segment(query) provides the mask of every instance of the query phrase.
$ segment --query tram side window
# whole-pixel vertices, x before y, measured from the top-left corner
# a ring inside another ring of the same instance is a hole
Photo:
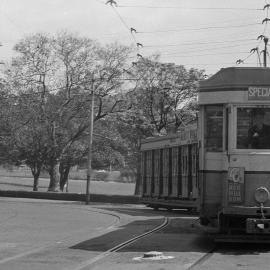
[[[223,105],[209,105],[205,107],[205,135],[204,133],[205,141],[205,145],[206,151],[217,152],[218,152],[222,151],[223,135]]]
[[[237,149],[270,149],[270,108],[250,108],[244,107],[246,108],[237,108]]]

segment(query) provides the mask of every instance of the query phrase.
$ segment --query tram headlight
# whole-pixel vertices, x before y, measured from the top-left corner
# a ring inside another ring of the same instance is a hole
[[[254,194],[255,198],[255,200],[259,203],[264,203],[269,200],[270,195],[268,189],[265,187],[260,187],[258,188],[257,188]]]

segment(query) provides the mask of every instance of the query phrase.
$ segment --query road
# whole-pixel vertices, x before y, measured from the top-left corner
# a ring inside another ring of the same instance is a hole
[[[7,270],[85,270],[89,269],[100,270],[111,270],[134,269],[145,270],[198,269],[202,270],[231,269],[259,270],[269,269],[270,246],[264,245],[222,245],[217,247],[209,236],[202,232],[198,224],[198,218],[183,211],[168,212],[164,211],[154,211],[143,206],[102,204],[92,204],[88,206],[75,202],[54,201],[7,198],[0,198],[0,252],[0,269]],[[116,252],[105,252],[122,242],[152,229],[161,224],[166,217],[170,220],[167,227],[127,246]],[[144,254],[150,251],[162,252],[164,256],[155,260],[142,258]]]
[[[25,269],[29,270],[34,269],[68,269],[65,267],[75,266],[82,261],[88,258],[89,254],[78,250],[69,249],[73,244],[96,236],[115,226],[119,223],[119,217],[112,215],[104,214],[100,211],[85,206],[78,203],[57,202],[44,200],[14,199],[1,198],[0,201],[1,208],[0,213],[1,218],[0,223],[0,269]]]

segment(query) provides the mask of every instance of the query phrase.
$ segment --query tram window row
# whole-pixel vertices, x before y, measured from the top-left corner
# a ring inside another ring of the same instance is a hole
[[[143,185],[142,186],[142,197],[171,198],[194,199],[198,198],[198,147],[197,142],[193,144],[183,145],[181,146],[143,151],[141,155],[141,177]]]

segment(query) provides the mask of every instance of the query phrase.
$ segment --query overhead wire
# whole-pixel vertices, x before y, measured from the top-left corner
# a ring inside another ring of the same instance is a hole
[[[135,46],[137,50],[137,56],[141,55],[140,53],[138,44],[140,44],[142,43],[138,43],[138,42],[134,34],[134,31],[131,31],[134,30],[135,30],[136,33],[136,30],[128,25],[121,15],[117,10],[116,7],[118,7],[117,2],[113,0],[110,0],[105,3],[105,4],[109,4],[110,2],[110,5],[115,13],[118,17],[126,29],[127,29],[131,36]]]
[[[127,30],[131,32],[132,38],[137,46],[138,54],[137,52],[137,57],[143,57],[139,52],[139,47],[144,49],[157,47],[161,48],[162,47],[174,47],[184,45],[184,43],[180,44],[154,45],[142,45],[142,43],[138,43],[136,38],[134,34],[146,34],[174,32],[193,31],[212,30],[221,29],[240,28],[245,27],[256,26],[260,24],[258,23],[240,24],[234,25],[210,26],[194,28],[171,29],[167,30],[143,31],[138,31],[134,29],[134,28],[130,28],[116,8],[127,7],[131,8],[135,7],[140,8],[176,8],[192,10],[240,10],[244,10],[263,11],[265,8],[247,8],[243,7],[239,8],[229,7],[197,7],[189,8],[177,6],[156,6],[152,5],[148,6],[140,5],[118,5],[115,0],[110,0],[106,2],[106,4],[110,3],[113,9]],[[197,50],[195,52],[199,51],[212,50],[223,49],[236,47],[242,45],[232,45],[230,46],[224,46],[212,48],[205,48]],[[166,52],[162,54],[166,56],[172,55],[180,57],[180,55],[176,52],[170,53]],[[212,42],[197,42],[196,45],[215,44]],[[226,42],[228,41],[222,41],[214,43],[216,44],[228,43]],[[190,44],[186,43],[186,45],[195,45],[193,41],[189,43]],[[231,40],[227,42],[238,42],[240,41]],[[246,60],[253,54],[249,54],[245,59]],[[195,51],[185,51],[185,53],[191,53]],[[212,53],[210,54],[203,54],[206,55],[217,55]],[[254,39],[246,39],[246,41],[252,40]],[[226,55],[226,52],[222,53]],[[203,56],[201,55],[195,55],[198,56]],[[132,29],[134,30],[134,32],[131,30]]]
[[[241,62],[241,64],[245,63],[246,60],[254,54],[255,53],[250,51],[249,55],[246,58],[237,60],[236,63],[238,62],[240,64]],[[267,19],[266,22],[264,26],[263,34],[259,36],[264,36],[266,32],[267,27],[268,23],[267,25]],[[266,18],[268,18],[269,13],[269,9],[267,6],[266,11]],[[259,42],[258,42],[256,47],[259,48],[260,43],[261,45],[262,39],[260,39]],[[259,58],[258,60],[257,58],[257,64],[259,60],[259,62],[260,62]],[[266,1],[264,2],[267,4],[269,4]],[[260,57],[258,54],[258,58]],[[262,24],[264,22],[263,20]]]
[[[204,51],[213,50],[217,50],[229,48],[233,48],[241,46],[244,46],[241,44],[237,45],[236,43],[235,45],[225,46],[212,48],[196,49],[195,49],[191,51],[186,51],[185,49],[185,53],[190,53]],[[166,53],[163,55],[175,55],[175,53]],[[252,43],[247,43],[244,45],[250,44],[254,44]]]
[[[172,6],[156,6],[138,5],[118,5],[119,8],[148,8],[169,9],[177,9],[196,10],[215,10],[213,11],[220,10],[227,10],[248,11],[246,10],[253,11],[263,11],[263,9],[257,8],[239,8],[221,7],[190,7]]]
[[[247,41],[253,41],[257,39],[238,39],[240,40],[235,40],[221,41],[217,41],[199,42],[195,41],[191,42],[186,42],[174,44],[155,45],[144,45],[144,48],[163,47],[172,47],[184,45],[193,45],[197,44],[201,45],[216,44],[232,43],[236,42]]]
[[[222,29],[235,28],[247,27],[249,26],[262,25],[259,23],[251,23],[249,24],[236,25],[228,26],[211,26],[207,27],[193,28],[188,28],[176,29],[166,30],[148,31],[137,31],[138,34],[146,34],[159,33],[174,32],[191,31],[208,30]]]
[[[196,57],[194,56],[198,57],[202,56],[217,55],[223,55],[232,54],[232,52],[226,52],[222,53],[214,53],[200,54],[190,55],[182,54],[184,55],[180,55],[174,54],[176,55],[172,55],[170,56],[179,57]],[[246,54],[246,52],[237,52],[237,54]]]
[[[116,32],[114,33],[103,34],[102,37],[110,36],[108,37],[110,37],[118,35],[124,32]],[[219,22],[221,25],[225,23],[226,24],[226,23],[230,23],[230,24],[234,22],[237,23],[239,23],[239,20],[235,21],[230,20],[226,20],[224,21],[219,21]],[[201,26],[205,26],[206,28],[208,27],[212,27],[208,25],[210,24],[204,24],[200,23]],[[260,25],[260,23],[255,22],[251,24],[257,25],[256,24]],[[224,28],[229,27],[230,27],[230,25],[226,26],[226,25],[223,25]],[[104,4],[104,3],[98,0],[95,1],[97,1]],[[139,31],[137,31],[137,33],[142,33]]]
[[[186,47],[190,47],[189,50],[185,50],[185,53],[190,53],[199,51],[216,50],[231,48],[245,45],[249,44],[253,44],[251,42],[247,43],[247,41],[256,41],[256,39],[239,39],[235,40],[228,40],[216,41],[218,40],[213,41],[199,42],[196,39],[192,42],[186,42],[175,44],[153,45],[145,45],[143,49],[145,53],[148,49],[152,50],[150,49],[156,48],[157,50],[156,54],[157,53],[165,56],[170,54],[172,55],[179,54],[179,48],[180,48],[182,52],[183,52]],[[178,48],[174,50],[170,50],[169,48],[176,48],[174,47],[178,47]],[[213,45],[216,47],[210,47],[206,45]],[[200,49],[197,49],[198,45],[200,45]],[[219,45],[223,45],[224,43],[227,46],[221,46]],[[226,44],[230,43],[232,45],[227,45]]]
[[[172,9],[195,10],[205,10],[222,11],[226,10],[245,11],[263,11],[263,8],[248,8],[244,6],[240,8],[230,7],[183,7],[179,5],[166,5],[162,6],[152,5],[111,5],[112,8],[117,16],[120,20],[124,27],[128,32],[136,46],[138,54],[143,54],[139,51],[140,49],[136,43],[143,44],[142,51],[144,53],[146,49],[156,48],[175,47],[183,45],[190,46],[213,44],[217,44],[230,43],[240,42],[240,40],[234,40],[211,42],[195,42],[184,42],[180,44],[168,44],[162,45],[156,44],[150,45],[144,44],[144,42],[139,43],[138,40],[139,38],[137,34],[142,34],[174,32],[191,31],[200,31],[224,29],[237,28],[241,28],[259,25],[260,23],[241,24],[237,25],[230,25],[226,26],[224,25],[218,26],[193,27],[189,27],[181,29],[174,29],[151,31],[141,31],[137,30],[136,33],[130,31],[130,28],[125,18],[121,14],[117,8],[145,8],[152,9],[150,8],[167,9]],[[94,0],[104,5],[108,1]],[[263,33],[265,34],[267,26],[267,22],[264,27]],[[224,49],[227,47],[223,46],[218,48],[220,49]],[[208,49],[202,49],[202,48],[196,51],[203,51]],[[247,39],[245,40],[250,41],[254,39]],[[217,47],[212,49],[208,48],[210,50],[217,49]],[[170,51],[166,50],[165,55]],[[261,40],[258,43],[258,47],[261,42]],[[228,22],[232,22],[229,19]],[[184,52],[189,52],[188,50]],[[267,1],[265,0],[266,5]],[[268,8],[267,13],[268,15]]]

